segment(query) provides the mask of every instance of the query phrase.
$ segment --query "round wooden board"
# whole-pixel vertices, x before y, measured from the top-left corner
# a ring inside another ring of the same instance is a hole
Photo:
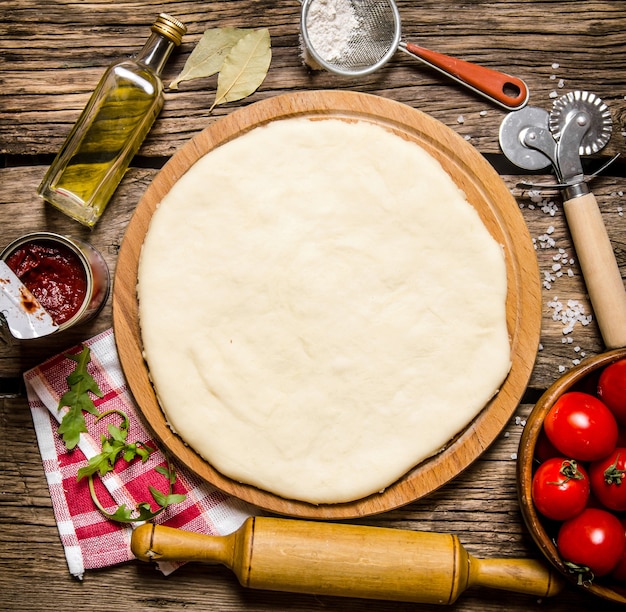
[[[495,439],[511,417],[524,392],[534,365],[541,329],[541,286],[536,256],[529,233],[516,202],[496,172],[474,148],[449,128],[429,116],[403,104],[372,95],[351,92],[317,91],[281,95],[240,109],[217,121],[183,146],[163,168],[146,191],[129,224],[119,255],[113,293],[113,314],[115,337],[122,366],[130,388],[145,418],[163,444],[180,462],[223,491],[272,512],[301,518],[342,519],[376,514],[407,504],[439,488],[471,464]],[[302,116],[316,121],[331,118],[374,123],[418,144],[436,158],[466,195],[495,239],[503,245],[506,254],[508,284],[507,317],[512,349],[512,367],[499,392],[463,432],[450,442],[443,451],[423,462],[383,492],[350,503],[317,505],[286,499],[224,477],[170,430],[156,398],[142,354],[136,290],[139,253],[153,213],[163,197],[183,174],[202,156],[218,146],[268,122]]]

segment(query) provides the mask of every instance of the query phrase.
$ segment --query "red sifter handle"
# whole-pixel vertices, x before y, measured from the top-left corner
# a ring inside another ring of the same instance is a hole
[[[516,77],[427,49],[411,43],[401,43],[399,48],[434,68],[489,99],[510,110],[518,110],[525,106],[529,97],[529,91],[524,81]]]

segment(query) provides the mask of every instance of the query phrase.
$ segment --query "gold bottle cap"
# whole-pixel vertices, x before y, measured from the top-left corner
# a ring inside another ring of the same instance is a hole
[[[159,33],[167,37],[177,46],[181,44],[183,35],[186,33],[187,29],[185,25],[177,19],[165,13],[161,13],[157,19],[151,27],[151,31]]]

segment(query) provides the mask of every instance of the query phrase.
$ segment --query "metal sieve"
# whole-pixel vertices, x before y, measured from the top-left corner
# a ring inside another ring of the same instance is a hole
[[[525,106],[530,94],[525,83],[520,79],[485,67],[447,56],[401,40],[401,19],[394,0],[303,0],[301,14],[301,34],[307,51],[319,66],[333,73],[346,76],[360,76],[370,74],[384,65],[394,54],[398,48],[495,103],[509,110],[516,110]],[[333,49],[329,49],[328,40],[334,43]]]

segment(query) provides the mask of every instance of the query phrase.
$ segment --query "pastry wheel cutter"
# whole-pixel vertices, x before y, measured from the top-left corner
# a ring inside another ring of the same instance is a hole
[[[540,170],[552,166],[557,179],[556,185],[543,185],[521,184],[528,188],[557,188],[563,191],[563,208],[590,299],[606,348],[626,347],[626,292],[612,246],[595,197],[589,188],[588,181],[608,166],[615,158],[591,176],[585,177],[580,157],[597,153],[608,143],[612,129],[611,113],[605,103],[593,93],[582,91],[573,91],[555,100],[551,111],[529,106],[508,114],[500,126],[499,140],[502,151],[512,163],[525,170]]]

